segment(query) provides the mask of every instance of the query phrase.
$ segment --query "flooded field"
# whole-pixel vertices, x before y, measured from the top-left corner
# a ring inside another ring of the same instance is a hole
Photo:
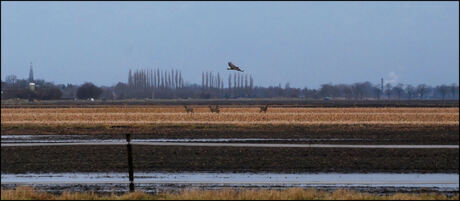
[[[458,108],[416,108],[364,109],[354,108],[342,109],[275,108],[266,114],[260,113],[254,108],[228,108],[218,115],[208,114],[204,109],[195,115],[185,114],[180,107],[153,108],[102,108],[20,109],[2,110],[9,114],[2,114],[1,156],[2,188],[14,188],[20,185],[28,185],[51,192],[73,191],[126,192],[129,187],[126,134],[130,134],[132,149],[135,188],[145,192],[156,193],[166,191],[175,191],[186,188],[210,189],[229,188],[254,188],[283,189],[292,187],[311,188],[327,190],[348,189],[385,194],[399,192],[440,192],[448,194],[459,194],[459,181]],[[288,124],[273,124],[268,121],[259,125],[258,118],[264,121],[274,116]],[[116,125],[109,122],[121,116],[130,123]],[[97,122],[99,117],[106,121],[100,124],[84,123],[88,118]],[[171,122],[157,123],[157,118],[177,118]],[[82,122],[68,125],[66,121],[75,117]],[[248,118],[249,124],[242,121],[232,121],[238,117]],[[321,119],[331,115],[337,118],[327,122]],[[206,123],[192,122],[203,117]],[[347,123],[350,117],[355,118],[353,123]],[[38,123],[43,118],[50,122]],[[151,119],[144,122],[144,117]],[[28,122],[19,123],[15,120]]]
[[[241,138],[201,139],[167,139],[161,138],[159,139],[132,139],[130,144],[137,145],[166,146],[185,146],[236,147],[272,147],[276,148],[285,147],[307,147],[330,148],[415,148],[434,149],[439,148],[458,149],[459,145],[375,145],[329,144],[310,144],[315,142],[340,141],[367,141],[363,139],[280,139],[246,138]],[[127,144],[126,139],[99,139],[89,136],[65,135],[4,135],[2,138],[2,147],[35,146],[55,146],[84,145],[88,146],[95,145],[122,145]],[[286,143],[284,144],[269,144],[266,142],[271,142]],[[296,144],[299,143],[309,143],[307,144]]]
[[[280,189],[292,187],[301,187],[306,188],[310,187],[335,189],[336,188],[364,189],[367,191],[385,191],[389,192],[412,191],[427,191],[458,192],[459,187],[458,174],[397,174],[379,173],[357,174],[325,173],[319,173],[315,174],[307,173],[286,174],[278,173],[214,173],[204,172],[200,173],[186,172],[169,173],[161,172],[135,172],[134,181],[136,188],[146,192],[156,192],[170,190],[176,190],[187,187],[219,189],[217,188],[230,187],[273,188]],[[125,192],[129,183],[127,173],[121,173],[109,172],[107,173],[59,173],[37,174],[2,174],[1,178],[2,182],[2,187],[13,187],[19,185],[32,185],[41,189],[59,191],[59,186],[73,189],[82,188],[93,188],[103,192]]]
[[[107,142],[120,143],[126,142],[126,140],[123,135],[113,136],[111,137],[113,138],[107,139],[108,136],[96,135],[2,135],[1,138],[2,143],[99,143],[97,142],[103,143]],[[341,138],[343,139],[333,138],[329,139],[313,138],[274,138],[270,139],[264,138],[199,138],[195,139],[189,138],[180,139],[168,138],[159,138],[155,139],[149,138],[134,138],[131,142],[228,142],[253,143],[257,142],[264,143],[268,142],[293,143],[329,142],[342,141],[372,141],[367,139],[349,139]]]

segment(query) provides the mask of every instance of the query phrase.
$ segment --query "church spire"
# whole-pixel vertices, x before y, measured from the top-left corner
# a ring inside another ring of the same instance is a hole
[[[29,78],[29,82],[33,82],[34,80],[34,78],[32,66],[32,61],[30,64]]]

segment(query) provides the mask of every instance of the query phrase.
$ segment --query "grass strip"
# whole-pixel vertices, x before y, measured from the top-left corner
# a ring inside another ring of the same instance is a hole
[[[283,190],[251,189],[236,189],[208,190],[196,190],[186,189],[176,193],[162,193],[155,195],[146,194],[140,191],[118,195],[113,193],[109,195],[98,194],[93,192],[66,192],[56,195],[45,192],[35,190],[31,187],[25,186],[21,186],[14,189],[1,189],[1,200],[109,200],[198,200],[286,200],[376,200],[459,200],[458,194],[450,196],[440,193],[398,193],[387,195],[381,195],[369,193],[364,193],[351,190],[341,189],[330,192],[313,189],[290,188]]]

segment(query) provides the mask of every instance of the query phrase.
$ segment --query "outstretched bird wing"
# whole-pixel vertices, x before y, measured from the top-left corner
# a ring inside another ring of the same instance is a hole
[[[229,67],[232,69],[238,68],[238,67],[234,65],[230,62],[228,62]]]
[[[233,70],[235,70],[243,72],[241,69],[230,62],[228,62],[229,67]]]

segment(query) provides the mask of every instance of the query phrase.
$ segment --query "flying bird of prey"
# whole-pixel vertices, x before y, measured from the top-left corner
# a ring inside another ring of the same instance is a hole
[[[241,69],[230,62],[228,62],[229,69],[228,67],[227,70],[234,70],[242,72],[245,72],[242,70]]]

